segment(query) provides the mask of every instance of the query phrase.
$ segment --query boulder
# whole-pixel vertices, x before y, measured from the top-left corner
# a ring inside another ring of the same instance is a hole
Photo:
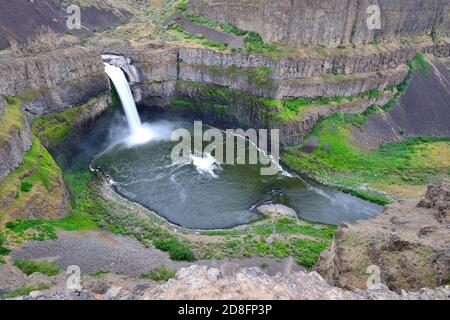
[[[283,205],[277,204],[271,204],[267,205],[264,205],[257,207],[257,211],[264,215],[271,216],[284,216],[297,217],[297,213],[293,209]]]

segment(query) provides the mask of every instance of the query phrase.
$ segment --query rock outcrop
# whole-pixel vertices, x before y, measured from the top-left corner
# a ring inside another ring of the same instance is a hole
[[[160,43],[153,43],[148,45],[132,47],[121,43],[107,46],[100,46],[96,49],[98,54],[103,54],[120,56],[125,57],[137,72],[134,80],[129,74],[128,77],[131,81],[131,85],[134,97],[137,103],[152,107],[168,107],[175,92],[175,88],[178,77],[178,48],[168,45]]]
[[[196,13],[208,19],[223,23],[230,23],[242,29],[260,33],[266,42],[276,42],[299,47],[319,44],[337,48],[340,44],[361,43],[367,43],[374,40],[390,40],[402,37],[435,34],[450,34],[450,23],[449,16],[450,6],[447,0],[430,0],[425,2],[418,0],[380,0],[375,3],[365,0],[331,0],[319,1],[297,0],[281,0],[277,1],[263,0],[252,0],[244,2],[237,0],[222,1],[208,0],[189,0],[188,5],[188,13]],[[370,30],[367,26],[367,21],[370,16],[367,11],[371,4],[376,4],[380,7],[381,26],[380,30]]]
[[[161,300],[178,299],[197,300],[201,299],[216,300],[260,300],[264,299],[291,300],[412,300],[450,299],[450,288],[424,289],[418,292],[404,292],[400,294],[395,293],[384,287],[350,291],[330,286],[317,272],[297,272],[290,274],[270,276],[257,267],[242,269],[238,268],[228,268],[224,264],[220,269],[203,266],[192,265],[177,272],[176,277],[163,284],[145,280],[140,280],[112,274],[108,274],[101,277],[82,277],[81,282],[81,288],[69,291],[66,286],[67,280],[65,274],[55,277],[35,276],[25,277],[11,267],[0,267],[0,275],[3,269],[8,269],[10,277],[6,283],[10,288],[14,283],[13,278],[19,283],[28,282],[51,288],[38,289],[25,296],[14,298],[28,300],[56,300],[60,299],[79,300]]]
[[[448,232],[450,212],[449,207],[449,182],[442,182],[435,186],[430,186],[424,200],[418,205],[416,200],[402,200],[385,208],[381,214],[370,220],[358,222],[352,225],[342,224],[336,233],[331,247],[322,254],[317,265],[317,271],[334,285],[346,288],[365,288],[368,274],[379,271],[380,280],[392,290],[399,292],[403,290],[415,290],[425,287],[435,287],[447,284],[450,274],[450,236]]]
[[[20,164],[25,153],[31,145],[31,133],[29,124],[34,117],[60,111],[83,104],[94,97],[98,97],[98,103],[92,105],[92,110],[87,110],[85,118],[90,119],[106,108],[109,94],[109,79],[103,71],[104,67],[100,56],[94,52],[78,47],[71,47],[42,53],[34,55],[27,55],[20,57],[13,57],[4,53],[0,58],[0,94],[2,98],[0,104],[0,121],[4,122],[3,126],[9,126],[12,119],[5,119],[5,109],[8,105],[3,101],[3,96],[16,97],[20,105],[15,112],[23,114],[19,125],[15,125],[5,131],[10,132],[0,139],[0,182],[13,170]]]
[[[18,106],[9,106],[6,108],[14,108],[17,110],[3,110],[7,115],[2,126],[2,117],[0,117],[0,125],[3,131],[0,137],[0,182],[4,180],[9,173],[19,166],[26,151],[30,148],[32,141],[32,136],[28,121],[25,115]],[[14,120],[14,124],[9,122]],[[11,111],[12,115],[8,116]]]
[[[0,58],[0,91],[2,95],[18,96],[24,100],[24,109],[33,115],[40,115],[60,111],[72,106],[79,105],[96,96],[109,91],[109,81],[104,71],[104,67],[100,56],[95,53],[79,47],[72,47],[31,56],[15,57],[4,56]]]

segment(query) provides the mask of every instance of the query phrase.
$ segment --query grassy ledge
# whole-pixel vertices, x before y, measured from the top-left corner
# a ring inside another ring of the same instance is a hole
[[[92,106],[97,103],[98,99],[96,98],[91,98],[90,100],[81,106],[77,107],[69,108],[61,112],[39,117],[34,120],[32,124],[32,130],[34,135],[38,136],[44,145],[50,148],[57,146],[59,144],[73,132],[73,128],[77,125],[81,116]]]
[[[429,66],[421,53],[417,55],[409,64],[411,69],[410,73],[403,83],[398,86],[398,93],[386,106],[380,107],[374,106],[368,109],[365,113],[354,115],[334,114],[321,121],[305,141],[307,142],[314,137],[318,138],[318,148],[311,153],[306,153],[299,150],[300,145],[289,148],[282,158],[292,169],[302,172],[308,173],[316,179],[362,198],[381,204],[387,204],[392,200],[391,195],[412,196],[423,191],[426,185],[443,177],[448,177],[450,164],[450,138],[420,137],[412,137],[399,142],[384,144],[373,150],[365,150],[357,144],[352,134],[352,127],[357,126],[363,126],[371,113],[385,111],[395,105],[400,96],[406,89],[410,81],[413,72],[420,72],[427,74]]]

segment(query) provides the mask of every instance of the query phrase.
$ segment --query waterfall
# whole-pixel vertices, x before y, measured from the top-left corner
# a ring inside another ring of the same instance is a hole
[[[126,116],[129,128],[131,132],[131,135],[128,140],[133,144],[137,144],[144,143],[152,139],[152,133],[149,127],[142,124],[135,103],[130,87],[122,69],[104,62],[105,67],[105,71],[113,83],[119,96],[121,102]]]

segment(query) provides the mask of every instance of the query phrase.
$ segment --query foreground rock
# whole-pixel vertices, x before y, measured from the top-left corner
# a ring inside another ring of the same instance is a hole
[[[376,273],[379,269],[381,281],[394,291],[407,290],[417,290],[424,287],[435,287],[448,284],[450,273],[450,244],[449,221],[450,188],[448,182],[442,182],[435,186],[429,186],[426,196],[419,204],[413,200],[402,200],[386,208],[380,215],[373,219],[359,222],[353,225],[342,224],[336,233],[331,247],[322,254],[317,266],[317,271],[334,285],[347,288],[365,288],[368,276],[367,271],[370,266],[369,273]]]
[[[269,205],[264,205],[257,207],[257,211],[264,215],[273,217],[280,216],[284,216],[297,217],[296,213],[293,209],[283,205],[277,204],[267,204]]]
[[[57,283],[52,289],[41,291],[34,291],[26,296],[15,298],[31,300],[67,299],[112,300],[124,300],[137,299],[141,300],[180,299],[304,299],[310,300],[315,299],[350,299],[354,300],[369,299],[450,299],[450,288],[428,289],[423,289],[415,293],[408,293],[404,292],[400,295],[388,290],[385,286],[381,286],[377,289],[349,291],[331,286],[317,272],[296,272],[286,276],[280,273],[275,276],[269,276],[257,267],[241,269],[224,264],[220,269],[194,265],[179,270],[175,278],[163,284],[152,281],[125,277],[120,275],[108,274],[101,277],[86,277],[81,280],[82,289],[77,291],[67,289],[65,277],[61,275],[55,278]]]

